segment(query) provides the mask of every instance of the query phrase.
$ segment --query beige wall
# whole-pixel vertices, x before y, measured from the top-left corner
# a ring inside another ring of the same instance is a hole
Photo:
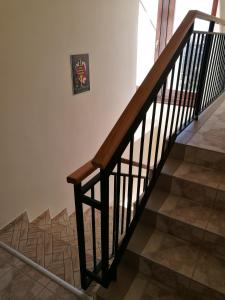
[[[225,0],[219,0],[218,4],[217,13],[217,17],[224,19],[225,19]],[[223,26],[217,25],[216,23],[215,30],[216,31],[217,31],[225,33],[225,27]]]
[[[0,0],[0,35],[1,39],[0,56],[1,77],[0,128],[1,143],[0,168],[0,227],[25,210],[29,213],[31,219],[49,207],[54,215],[66,206],[71,212],[74,207],[72,186],[66,183],[66,176],[93,156],[135,91],[138,0],[10,0]],[[77,96],[72,95],[69,54],[90,53],[90,63],[91,91]]]

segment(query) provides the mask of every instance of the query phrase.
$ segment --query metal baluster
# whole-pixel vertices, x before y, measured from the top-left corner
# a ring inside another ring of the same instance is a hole
[[[79,185],[74,186],[75,203],[76,211],[75,209],[76,214],[77,230],[77,235],[79,247],[78,246],[79,256],[80,271],[81,281],[81,287],[86,290],[87,286],[86,266],[86,253],[85,244],[84,227],[83,210],[82,197],[81,188],[81,184],[77,184]]]
[[[191,120],[191,113],[193,109],[193,96],[192,98],[194,91],[194,85],[195,73],[196,67],[197,57],[199,46],[198,46],[199,44],[200,34],[198,34],[194,33],[194,42],[192,43],[195,43],[196,37],[197,35],[197,41],[195,46],[194,57],[193,65],[192,70],[191,80],[190,85],[190,89],[188,98],[188,102],[190,107],[186,121],[190,122]]]
[[[166,116],[165,125],[163,141],[162,149],[162,153],[164,153],[164,150],[167,136],[166,136],[167,134],[169,118],[170,110],[171,101],[173,85],[174,79],[174,77],[175,65],[172,69],[171,73],[170,84],[169,94],[168,103],[167,111]]]
[[[126,178],[127,177],[123,176],[123,184],[122,199],[122,209],[121,224],[121,235],[123,234],[124,226],[124,218],[125,202],[126,186]]]
[[[136,210],[137,210],[139,202],[140,187],[141,177],[142,170],[143,154],[144,147],[145,133],[146,118],[146,114],[142,122],[142,126],[141,141],[140,146],[139,161],[138,176],[137,187],[136,204]]]
[[[208,101],[209,101],[211,90],[212,81],[211,80],[212,68],[214,67],[213,62],[215,58],[214,53],[215,55],[215,46],[216,36],[213,36],[212,38],[212,42],[211,53],[209,63],[207,74],[206,82],[205,87],[206,85],[206,89],[204,97],[204,101],[202,105],[202,109],[200,110],[204,110],[207,106]]]
[[[100,173],[100,182],[101,202],[102,207],[101,212],[101,250],[102,260],[101,264],[102,270],[102,277],[104,284],[107,283],[107,276],[109,265],[109,176],[106,172],[106,170],[101,170]]]
[[[151,129],[150,127],[149,145],[148,150],[147,166],[146,177],[145,188],[147,187],[149,179],[150,166],[151,162],[152,146],[153,137],[154,131],[155,118],[156,110],[157,101],[158,100],[154,99],[152,110]]]
[[[174,97],[174,103],[172,115],[172,123],[170,128],[169,141],[172,141],[173,128],[174,126],[175,116],[177,100],[179,84],[180,79],[181,69],[183,58],[183,49],[182,51],[179,58],[178,72],[177,73],[176,85]],[[176,126],[175,128],[175,137],[176,135]]]
[[[115,215],[116,219],[115,236],[115,252],[117,251],[118,247],[119,229],[119,216],[120,198],[120,190],[121,182],[120,178],[121,174],[121,161],[120,159],[117,165],[116,185],[117,186],[116,191],[116,217]]]
[[[161,104],[160,115],[159,119],[159,123],[157,137],[156,148],[155,152],[154,165],[153,176],[155,176],[156,168],[158,161],[158,154],[160,139],[161,133],[161,129],[163,114],[164,108],[165,94],[166,90],[167,80],[166,80],[163,85],[163,90]]]
[[[96,256],[96,234],[95,217],[95,209],[92,205],[91,209],[92,217],[92,237],[93,253],[93,258],[94,270],[96,270],[97,261]],[[94,201],[95,197],[94,186],[92,186],[91,191],[91,197]]]
[[[128,174],[129,172],[128,187],[128,198],[127,202],[128,202],[127,208],[126,225],[126,231],[127,233],[130,224],[131,214],[132,199],[133,187],[132,167],[133,159],[133,152],[134,140],[134,136],[132,136],[132,138],[130,142],[130,146],[129,161],[129,169]]]
[[[182,102],[182,109],[180,106],[181,118],[180,117],[179,131],[183,126],[183,119],[185,107],[185,95],[184,91],[185,85],[185,80],[187,73],[187,66],[189,53],[190,39],[189,39],[186,46],[186,50],[184,64],[183,74],[181,86],[180,97],[181,100],[180,105]],[[184,94],[184,98],[183,95],[183,93]],[[183,100],[182,98],[183,97]]]
[[[198,85],[199,77],[200,68],[202,59],[202,52],[204,44],[204,35],[201,35],[199,46],[199,49],[197,61],[197,67],[195,75],[194,84],[194,88],[192,98],[192,105],[193,109],[192,114],[192,120],[195,116],[194,117],[195,112],[195,109],[194,109],[196,101],[197,91],[196,89]]]
[[[183,114],[185,114],[184,121],[184,127],[186,126],[187,122],[187,118],[189,110],[190,103],[189,98],[190,93],[191,93],[192,75],[193,59],[193,55],[195,40],[195,34],[193,34],[192,39],[191,50],[189,60],[188,72],[187,79],[185,94],[184,99],[184,107],[186,107],[186,112]],[[189,86],[190,84],[190,88]]]

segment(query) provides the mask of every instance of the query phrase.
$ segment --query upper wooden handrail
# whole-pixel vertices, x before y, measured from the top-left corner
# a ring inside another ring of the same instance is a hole
[[[93,158],[92,163],[96,166],[103,169],[106,167],[109,162],[131,126],[145,103],[149,95],[153,89],[173,57],[178,47],[179,47],[188,31],[196,18],[214,22],[225,26],[225,20],[223,20],[201,12],[192,10],[188,12],[188,13],[176,31],[150,71],[141,85],[136,92],[119,119],[100,148],[95,157]]]
[[[67,182],[70,183],[74,184],[78,184],[83,180],[86,178],[98,168],[92,164],[92,161],[90,161],[88,162],[78,169],[73,173],[67,177]]]

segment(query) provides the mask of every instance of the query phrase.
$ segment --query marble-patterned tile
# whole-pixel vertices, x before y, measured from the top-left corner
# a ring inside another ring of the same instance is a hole
[[[188,293],[189,288],[190,284],[190,280],[189,278],[166,267],[152,261],[151,262],[147,260],[146,259],[146,264],[148,264],[151,271],[152,277],[154,279],[162,283],[171,288],[175,291],[180,295],[184,295]]]
[[[198,227],[194,226],[191,225],[178,220],[172,219],[170,223],[170,224],[168,232],[169,233],[181,239],[191,243],[194,245],[198,246],[202,245],[203,240],[204,236],[204,230]]]
[[[213,188],[217,188],[219,184],[221,176],[221,173],[208,168],[202,167],[195,164],[194,164],[183,162],[178,168],[175,172],[174,175],[176,177],[185,179],[185,180],[201,184]]]
[[[225,239],[225,211],[215,210],[214,210],[210,218],[207,226],[207,230],[208,230],[224,237]]]
[[[160,300],[176,300],[180,299],[174,292],[164,285],[163,285],[151,278],[143,275],[144,274],[138,273],[135,278],[129,290],[124,299],[125,300],[147,300],[147,299],[151,300],[155,299]]]
[[[212,212],[212,210],[198,202],[185,198],[176,196],[170,194],[159,210],[160,212],[161,213],[171,217],[175,219],[201,228],[205,228],[208,222],[210,215]]]
[[[38,295],[36,296],[31,300],[60,300],[60,299],[57,295],[46,288]]]
[[[224,171],[225,169],[225,154],[220,152],[210,150],[201,148],[200,147],[187,145],[186,147],[184,160],[188,162],[197,164],[206,167]]]
[[[197,263],[196,268],[193,274],[193,279],[206,286],[216,290],[224,294],[224,298],[225,296],[225,261],[221,259],[214,257],[206,252],[201,252]]]
[[[143,256],[153,261],[170,269],[186,276],[191,276],[195,266],[198,255],[199,249],[195,247],[192,247],[189,243],[168,234],[160,232],[155,230],[146,246],[142,252]]]
[[[5,274],[2,278],[1,276],[0,285],[0,292],[4,293],[10,297],[9,299],[16,299],[14,300],[21,299],[34,299],[32,298],[39,294],[44,287],[38,283],[34,281],[27,276],[20,272],[18,269],[15,268],[11,270],[5,273]]]
[[[26,264],[25,266],[20,269],[21,272],[30,277],[30,278],[44,286],[46,286],[50,281],[50,279],[49,278],[45,276],[41,273],[30,266]]]
[[[172,180],[171,191],[173,194],[186,198],[188,198],[192,200],[203,204],[204,205],[209,207],[213,207],[213,204],[217,194],[217,190],[214,188],[209,187],[198,183],[193,182],[189,182],[184,179],[178,178],[173,178]]]
[[[217,257],[225,259],[225,237],[206,230],[204,234],[204,247],[207,249]]]
[[[225,149],[224,138],[225,138],[224,133],[221,134],[221,131],[224,132],[225,127],[221,130],[222,129],[213,129],[209,130],[206,132],[197,132],[189,142],[190,145],[197,146],[201,148],[207,149],[209,150],[216,151],[220,152],[225,153]]]
[[[77,299],[77,296],[65,289],[59,285],[52,281],[47,285],[47,289],[48,289],[59,297],[59,299],[68,300],[73,300]]]
[[[222,187],[219,185],[219,190],[217,192],[216,199],[214,201],[214,208],[216,209],[225,211],[225,190],[221,190],[220,188]]]
[[[189,294],[191,295],[190,299],[195,300],[224,300],[224,295],[215,290],[210,288],[205,285],[198,282],[194,280],[191,280],[190,285]]]

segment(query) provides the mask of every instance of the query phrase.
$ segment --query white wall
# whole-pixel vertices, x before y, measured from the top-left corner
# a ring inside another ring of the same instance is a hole
[[[66,206],[71,212],[74,207],[72,185],[66,184],[66,176],[94,156],[99,147],[130,99],[135,90],[136,71],[138,0],[19,0],[0,0],[0,37],[1,41],[0,56],[1,82],[0,87],[0,133],[1,141],[0,164],[0,227],[10,221],[24,210],[28,211],[31,219],[49,207],[54,215]],[[72,95],[70,64],[69,55],[78,53],[90,53],[91,92],[87,92],[76,96]]]

